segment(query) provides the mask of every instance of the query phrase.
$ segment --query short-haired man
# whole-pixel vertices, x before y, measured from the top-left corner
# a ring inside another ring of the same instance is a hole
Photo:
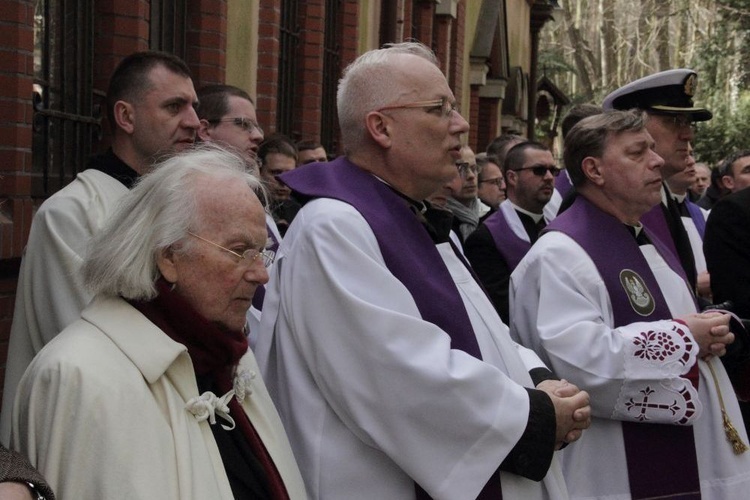
[[[485,214],[480,216],[480,222],[498,209],[500,204],[506,199],[506,186],[502,170],[499,165],[497,159],[484,153],[479,153],[476,157],[478,172],[478,181],[477,196],[482,203],[490,209]]]
[[[202,141],[215,143],[241,154],[250,169],[256,176],[260,175],[258,152],[264,138],[263,131],[257,121],[255,105],[248,93],[238,87],[217,84],[201,87],[197,92],[201,105],[198,110],[201,125],[198,131],[198,136]],[[265,292],[265,287],[261,284],[256,290],[252,306],[248,312],[248,339],[252,349],[255,345],[259,328],[259,320]],[[275,253],[278,249],[282,236],[269,210],[266,206],[266,224],[268,235],[266,250]],[[260,197],[265,201],[265,196]]]
[[[198,110],[200,125],[197,134],[202,141],[217,143],[234,150],[248,159],[248,164],[254,168],[256,175],[258,174],[256,163],[259,147],[264,138],[263,130],[258,123],[254,102],[248,93],[235,86],[220,84],[201,87],[197,92],[198,98],[201,104]]]
[[[750,150],[741,150],[733,153],[723,161],[718,168],[721,176],[721,182],[723,186],[728,192],[733,193],[737,192],[750,186]]]
[[[327,154],[325,148],[317,141],[308,140],[298,142],[296,146],[298,153],[298,165],[308,164],[314,162],[324,162],[328,161]]]
[[[690,195],[691,201],[696,202],[703,197],[711,183],[711,168],[705,163],[701,162],[697,162],[694,167],[696,172],[693,184],[690,187]]]
[[[584,103],[582,104],[576,104],[571,107],[561,121],[561,134],[563,141],[569,132],[578,122],[584,118],[598,114],[603,111],[601,107],[591,104]],[[555,181],[555,187],[563,199],[559,210],[565,210],[572,202],[574,198],[574,193],[572,193],[572,184],[566,171],[564,169]],[[566,200],[571,195],[572,199]]]
[[[456,163],[459,173],[448,185],[451,193],[446,206],[453,214],[453,229],[463,244],[468,236],[477,228],[482,212],[480,212],[480,202],[477,197],[478,187],[477,181],[478,167],[473,150],[468,146],[462,146],[461,151],[461,158]]]
[[[541,498],[566,496],[552,457],[556,442],[577,437],[588,420],[587,395],[562,381],[533,381],[532,375],[549,374],[532,353],[511,342],[506,329],[469,270],[448,242],[449,227],[433,225],[431,208],[422,201],[455,175],[461,147],[460,136],[468,131],[468,124],[454,108],[454,97],[431,51],[421,44],[405,43],[365,53],[346,69],[338,89],[338,110],[346,155],[328,164],[309,164],[281,177],[307,202],[288,231],[273,269],[256,353],[264,376],[281,414],[312,498],[350,499],[478,498]]]
[[[111,150],[91,159],[87,169],[82,172],[67,186],[44,202],[34,217],[20,272],[4,387],[2,421],[2,438],[6,443],[10,429],[10,410],[18,381],[34,355],[67,325],[76,319],[91,297],[81,284],[79,272],[89,239],[100,229],[121,196],[125,194],[139,176],[147,172],[157,159],[192,146],[200,123],[194,109],[198,102],[188,67],[177,56],[159,52],[138,52],[124,58],[112,74],[107,94],[107,113],[113,136]]]
[[[504,162],[507,200],[501,204],[498,212],[487,218],[465,243],[465,253],[489,295],[498,313],[505,323],[509,323],[508,290],[511,273],[538,238],[540,232],[547,224],[544,213],[544,207],[550,200],[554,186],[554,179],[560,172],[551,153],[544,145],[534,142],[523,142],[511,147]]]
[[[710,284],[710,277],[706,265],[703,249],[704,234],[708,212],[691,201],[689,197],[689,188],[693,183],[696,175],[695,162],[692,145],[688,145],[688,156],[686,160],[687,168],[669,177],[665,181],[671,195],[678,207],[682,222],[689,239],[697,275],[696,284],[696,294],[710,303],[712,298]]]
[[[584,119],[572,129],[565,142],[564,161],[578,194],[575,203],[552,222],[511,276],[511,332],[522,344],[533,349],[562,376],[592,393],[593,423],[584,440],[564,450],[564,471],[571,498],[700,498],[743,498],[750,487],[750,453],[741,453],[747,438],[733,388],[719,359],[734,337],[728,328],[729,316],[718,312],[697,314],[692,292],[677,258],[639,221],[642,215],[660,202],[663,159],[654,151],[655,145],[641,112],[613,111]],[[731,442],[723,426],[723,412],[739,433]]]
[[[656,153],[665,160],[660,174],[664,180],[684,170],[687,165],[688,148],[694,137],[693,122],[710,120],[713,115],[707,109],[693,105],[693,98],[697,83],[697,73],[688,69],[674,69],[653,74],[630,83],[609,94],[603,101],[603,109],[608,110],[614,109],[626,110],[635,108],[646,112],[649,118],[646,126],[649,133],[656,142]],[[684,227],[677,203],[664,183],[662,190],[662,201],[644,215],[643,223],[653,231],[664,241],[679,259],[693,290],[696,290],[698,277],[694,257],[687,232]]]
[[[282,236],[284,235],[289,225],[296,215],[300,208],[300,204],[290,197],[291,191],[287,186],[277,180],[277,176],[296,168],[298,161],[298,153],[293,141],[281,134],[274,134],[265,140],[261,145],[259,151],[259,158],[261,162],[260,174],[269,192],[271,213]]]

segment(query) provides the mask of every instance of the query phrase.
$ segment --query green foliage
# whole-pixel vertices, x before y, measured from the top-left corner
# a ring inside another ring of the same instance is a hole
[[[750,92],[745,92],[740,99],[737,109],[730,113],[726,105],[712,109],[714,116],[712,120],[699,124],[696,134],[694,147],[696,159],[714,165],[736,150],[750,148]]]

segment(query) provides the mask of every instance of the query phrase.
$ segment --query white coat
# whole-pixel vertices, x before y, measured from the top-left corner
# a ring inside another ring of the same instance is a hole
[[[185,347],[171,339],[128,303],[120,298],[97,298],[83,312],[80,320],[73,323],[45,347],[30,365],[19,386],[14,410],[12,444],[15,449],[25,454],[47,479],[60,499],[135,500],[167,499],[178,500],[232,500],[233,496],[208,420],[200,422],[184,407],[189,400],[199,395],[192,363]],[[306,499],[303,483],[283,427],[261,377],[257,375],[251,382],[252,393],[244,398],[242,405],[275,463],[292,499]],[[253,353],[249,350],[241,360],[237,371],[259,372]]]

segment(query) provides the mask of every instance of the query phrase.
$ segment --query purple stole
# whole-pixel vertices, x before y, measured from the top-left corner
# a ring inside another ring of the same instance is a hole
[[[662,203],[660,202],[640,218],[643,226],[648,228],[648,232],[649,236],[654,235],[663,243],[666,245],[668,250],[675,256],[679,255],[662,207]]]
[[[511,227],[506,219],[503,209],[499,208],[496,212],[486,219],[484,223],[491,235],[498,251],[502,256],[506,262],[511,273],[515,269],[522,259],[531,248],[531,243],[518,237]]]
[[[545,231],[559,231],[571,237],[585,250],[595,265],[605,284],[612,304],[615,328],[639,321],[655,321],[672,317],[656,280],[637,243],[623,223],[595,207],[582,196],[578,196],[573,205],[548,225]],[[693,428],[688,426],[627,422],[623,421],[622,425],[631,494],[633,499],[660,497],[668,498],[697,499],[701,497]],[[653,309],[649,311],[636,312],[621,281],[621,272],[625,270],[633,271],[642,279],[653,298]],[[684,272],[675,254],[671,253],[651,228],[644,228],[649,238],[671,269],[683,278],[685,286],[689,288]],[[613,261],[613,251],[618,261]],[[590,234],[593,227],[597,234]],[[698,369],[696,364],[690,371]]]
[[[349,204],[359,212],[373,231],[388,269],[410,292],[423,319],[438,326],[451,337],[451,348],[463,351],[477,358],[482,359],[474,331],[459,292],[435,244],[422,224],[408,207],[407,202],[386,185],[371,174],[358,167],[343,156],[329,163],[314,163],[305,165],[281,175],[279,179],[303,198],[303,204],[310,199],[323,197],[335,199]],[[499,474],[494,472],[477,498],[485,500],[502,498]],[[415,484],[418,500],[430,498],[422,488]]]
[[[706,220],[700,208],[686,197],[684,202],[687,209],[692,219],[701,238],[704,239],[705,230],[706,224]]]
[[[252,306],[261,311],[262,311],[263,304],[265,296],[265,285],[259,285],[256,289],[255,293],[252,300]],[[274,233],[271,229],[267,223],[267,229],[268,237],[272,240],[272,244],[266,248],[275,253],[277,252],[279,247],[279,243]]]

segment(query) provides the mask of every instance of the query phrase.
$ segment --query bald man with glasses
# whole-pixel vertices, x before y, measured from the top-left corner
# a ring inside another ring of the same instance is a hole
[[[511,273],[539,236],[539,232],[549,221],[543,210],[553,195],[555,178],[560,172],[550,151],[544,145],[534,142],[527,141],[516,144],[509,150],[503,164],[506,183],[506,200],[500,204],[498,211],[486,219],[465,243],[465,253],[488,293],[498,313],[505,323],[509,322],[508,290]]]
[[[516,345],[450,238],[450,214],[423,201],[457,175],[457,161],[461,160],[461,137],[470,130],[467,122],[454,108],[454,96],[434,54],[425,46],[411,41],[364,53],[346,69],[339,84],[337,106],[345,155],[328,164],[312,163],[278,176],[304,204],[287,232],[271,273],[256,352],[265,381],[276,401],[312,499],[394,500],[488,498],[567,499],[554,451],[566,440],[577,439],[588,424],[588,396],[550,374],[533,352]]]

